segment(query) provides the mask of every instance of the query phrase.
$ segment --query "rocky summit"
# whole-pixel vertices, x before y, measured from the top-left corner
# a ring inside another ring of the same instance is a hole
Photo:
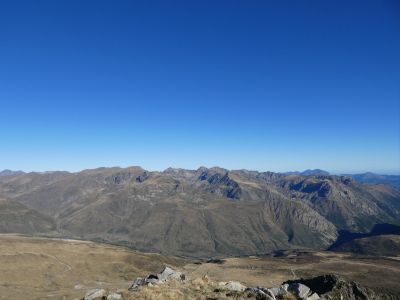
[[[214,257],[232,255],[257,255],[281,249],[301,248],[326,249],[336,241],[340,231],[368,232],[377,224],[400,224],[400,191],[389,186],[364,184],[346,176],[326,175],[320,172],[309,172],[305,175],[202,167],[196,170],[177,169],[171,168],[161,172],[151,172],[138,167],[124,168],[101,168],[76,172],[18,173],[0,177],[0,205],[6,206],[9,213],[0,215],[0,231],[57,237],[64,237],[106,242],[130,247],[135,249],[189,257]],[[29,226],[19,225],[25,220]]]

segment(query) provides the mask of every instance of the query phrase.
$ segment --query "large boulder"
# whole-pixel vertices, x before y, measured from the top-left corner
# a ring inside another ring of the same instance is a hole
[[[283,284],[279,287],[275,288],[271,288],[270,290],[274,296],[275,297],[282,297],[286,294],[288,293],[289,284]]]
[[[167,281],[172,279],[177,280],[183,280],[185,279],[185,275],[184,275],[180,272],[175,271],[171,268],[167,266],[165,266],[162,272],[158,274],[157,275],[159,280],[163,281]]]
[[[292,293],[294,295],[299,299],[302,300],[306,300],[312,293],[309,287],[301,283],[291,283],[290,285],[289,283],[288,291]]]
[[[327,274],[323,275],[311,278],[305,279],[302,278],[297,280],[291,280],[286,282],[288,285],[298,283],[306,285],[308,287],[314,292],[320,295],[322,295],[329,292],[333,290],[335,286],[337,286],[340,280],[340,279],[337,275],[333,274]]]
[[[163,283],[172,280],[177,280],[181,281],[185,280],[185,275],[180,272],[175,271],[171,268],[167,266],[165,266],[163,270],[158,274],[157,275],[151,274],[144,278],[136,278],[129,289],[131,291],[137,291],[143,286]]]
[[[318,299],[319,295],[322,299],[331,300],[341,299],[346,300],[369,300],[392,299],[397,299],[391,295],[378,293],[353,281],[349,282],[333,274],[328,274],[306,279],[291,280],[286,282],[289,286],[295,286],[295,284],[301,284],[306,286],[317,295],[311,294],[305,299],[310,300]]]

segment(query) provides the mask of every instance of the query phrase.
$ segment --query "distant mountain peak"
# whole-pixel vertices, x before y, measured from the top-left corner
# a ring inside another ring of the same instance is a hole
[[[6,169],[2,171],[0,171],[0,176],[12,176],[24,174],[26,173],[20,170],[15,171],[7,169]]]
[[[325,176],[329,176],[330,174],[329,172],[319,169],[308,169],[301,172],[297,171],[291,171],[282,173],[285,175],[293,175],[310,176],[321,175]]]
[[[330,173],[326,171],[319,169],[308,169],[300,173],[302,175],[323,175],[327,176],[331,174]]]

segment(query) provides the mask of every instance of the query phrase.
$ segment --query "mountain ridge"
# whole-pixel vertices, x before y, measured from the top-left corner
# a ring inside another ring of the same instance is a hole
[[[387,186],[364,185],[346,176],[326,175],[287,175],[279,173],[201,167],[195,170],[169,168],[163,171],[147,171],[140,167],[119,168],[115,167],[91,169],[75,173],[62,172],[30,173],[0,177],[0,196],[17,202],[54,219],[57,225],[52,235],[104,241],[128,246],[140,250],[199,257],[206,256],[247,255],[264,253],[280,249],[305,247],[326,250],[338,237],[338,230],[368,231],[377,223],[400,223],[400,192]]]

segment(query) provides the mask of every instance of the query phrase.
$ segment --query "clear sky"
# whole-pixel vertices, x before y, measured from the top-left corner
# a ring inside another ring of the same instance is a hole
[[[0,169],[45,170],[77,170],[102,166],[120,166],[139,165],[151,170],[161,170],[168,167],[197,168],[201,165],[279,171],[319,168],[334,172],[353,172],[370,171],[389,173],[400,172],[400,1],[260,1],[204,0],[166,1],[110,1],[60,0],[36,1],[2,0],[0,4]]]

